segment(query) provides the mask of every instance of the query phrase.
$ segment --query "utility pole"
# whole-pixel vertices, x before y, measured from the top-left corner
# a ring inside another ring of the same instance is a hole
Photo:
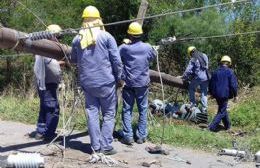
[[[141,2],[137,16],[137,18],[144,18],[145,17],[149,2],[148,4],[147,0],[142,0]],[[143,23],[144,19],[140,20],[137,21],[137,22],[142,25],[143,25]]]
[[[48,40],[43,40],[31,41],[30,39],[22,40],[20,39],[23,37],[28,34],[8,28],[0,27],[0,49],[10,49],[14,50],[18,52],[25,52],[39,55],[60,60],[67,56],[69,57],[71,52],[71,47],[67,45],[60,43]],[[161,73],[162,79],[164,84],[174,87],[183,88],[183,89],[187,89],[187,85],[184,84],[182,80],[173,76],[163,73]],[[149,70],[151,81],[154,82],[160,83],[160,77],[158,72],[153,70]]]

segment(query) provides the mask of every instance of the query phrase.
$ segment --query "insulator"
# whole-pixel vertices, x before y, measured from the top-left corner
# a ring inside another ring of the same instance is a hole
[[[28,34],[28,38],[33,41],[37,40],[46,39],[51,39],[57,37],[54,35],[58,35],[47,31],[42,31],[40,32],[35,32]]]
[[[174,43],[176,41],[176,37],[174,35],[173,37],[169,37],[167,38],[161,39],[160,44],[164,44],[163,45]]]
[[[10,154],[7,159],[8,167],[23,168],[35,168],[44,167],[44,158],[39,155],[41,154],[37,153],[16,153],[14,154]]]

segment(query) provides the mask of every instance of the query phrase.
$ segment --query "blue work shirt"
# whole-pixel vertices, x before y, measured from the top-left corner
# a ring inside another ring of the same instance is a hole
[[[149,70],[149,62],[150,62],[155,58],[156,54],[155,50],[148,44],[141,41],[137,41],[129,44],[123,44],[119,47],[119,51],[123,64],[123,69],[122,78],[125,82],[127,87],[143,87],[148,85],[150,81]]]
[[[204,81],[208,80],[207,73],[206,75],[206,71],[208,68],[208,58],[206,54],[203,54],[203,59],[205,60],[206,64],[206,66],[204,67],[202,67],[199,61],[199,60],[194,57],[191,58],[187,67],[183,75],[183,79],[187,79],[186,80],[190,78],[193,79],[197,80],[198,78],[200,81]]]
[[[237,79],[234,73],[231,69],[226,66],[221,65],[212,75],[209,86],[209,90],[213,97],[217,99],[226,99],[236,97],[237,95],[238,86]]]
[[[79,74],[81,86],[85,88],[96,88],[108,85],[121,79],[122,69],[122,64],[115,39],[108,32],[100,30],[98,33],[95,44],[88,47],[82,50],[80,43],[80,36],[76,36],[73,40],[72,45],[71,59],[72,63],[77,63],[79,70]]]

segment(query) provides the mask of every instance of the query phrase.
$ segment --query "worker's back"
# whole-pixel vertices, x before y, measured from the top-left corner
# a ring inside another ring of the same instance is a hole
[[[209,86],[210,92],[214,98],[226,99],[234,97],[237,93],[237,80],[232,70],[229,68],[225,66],[220,66],[213,74],[210,83],[210,88]]]
[[[155,52],[152,47],[148,44],[141,41],[137,41],[129,44],[125,44],[121,45],[119,49],[121,58],[123,63],[123,75],[122,79],[125,81],[127,86],[132,87],[141,87],[146,86],[148,85],[150,81],[149,74],[149,62],[153,60],[155,57]]]
[[[84,87],[92,88],[93,87],[99,87],[115,82],[116,78],[117,78],[118,72],[114,72],[113,69],[117,67],[121,66],[121,62],[116,43],[114,38],[107,32],[101,30],[98,33],[95,44],[87,47],[83,51],[81,48],[79,35],[73,40],[72,59],[73,62],[77,62],[79,70],[81,85],[84,85]]]

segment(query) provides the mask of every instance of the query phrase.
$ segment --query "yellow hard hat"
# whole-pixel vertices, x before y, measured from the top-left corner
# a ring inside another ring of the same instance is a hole
[[[188,47],[187,51],[188,55],[191,55],[192,50],[193,51],[197,49],[193,46],[189,46],[191,47]]]
[[[82,18],[100,18],[100,13],[98,9],[96,7],[92,6],[87,6],[84,10],[82,16]]]
[[[132,22],[129,26],[127,32],[128,34],[133,35],[139,35],[143,34],[142,26],[137,22]]]
[[[221,59],[221,62],[228,62],[231,66],[232,61],[231,63],[231,59],[228,55],[224,55]]]
[[[46,29],[46,31],[48,31],[52,33],[58,33],[62,31],[61,27],[59,25],[55,24],[53,24],[49,25]]]

